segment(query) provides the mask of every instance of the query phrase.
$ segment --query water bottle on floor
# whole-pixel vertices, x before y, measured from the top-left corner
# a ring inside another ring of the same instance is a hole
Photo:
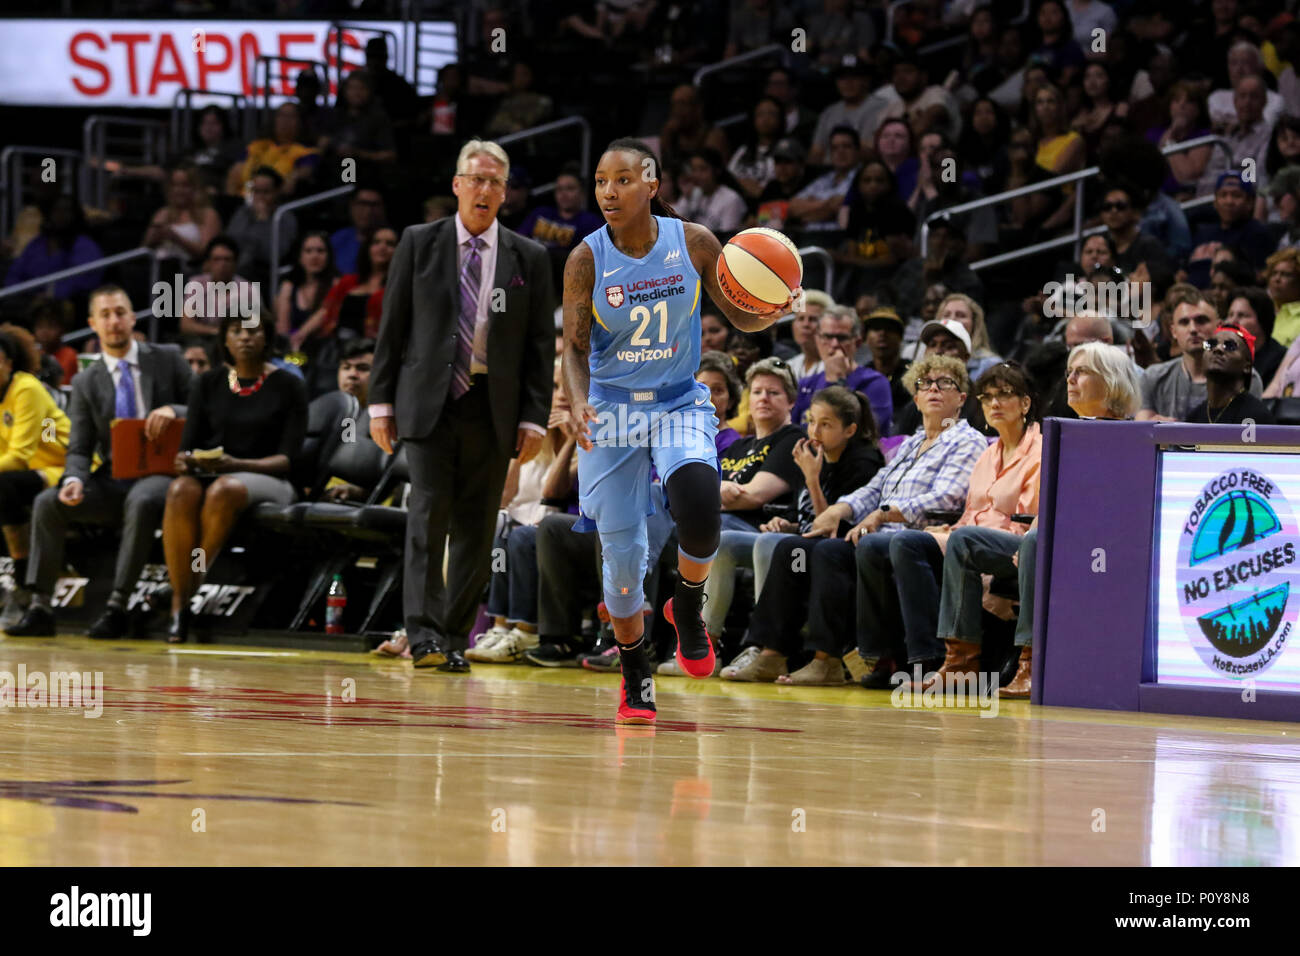
[[[347,593],[340,574],[335,574],[327,594],[326,625],[325,629],[328,634],[344,634],[343,617],[347,602]]]

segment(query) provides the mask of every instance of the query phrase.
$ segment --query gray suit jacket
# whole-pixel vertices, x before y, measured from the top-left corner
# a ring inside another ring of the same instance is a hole
[[[398,433],[401,438],[425,438],[432,432],[449,392],[456,349],[455,335],[459,320],[459,264],[455,215],[436,222],[408,227],[400,240],[386,280],[382,316],[369,388],[370,404],[394,404]],[[542,245],[501,226],[493,288],[504,291],[504,310],[490,314],[487,353],[489,399],[498,446],[513,455],[518,424],[531,421],[545,430],[550,412],[555,356],[554,296],[549,257]]]
[[[94,453],[100,454],[104,469],[111,469],[111,422],[114,416],[116,395],[111,373],[102,358],[74,376],[68,412],[70,423],[69,447],[63,477],[77,477],[84,482],[90,477]],[[186,416],[185,405],[193,376],[189,365],[179,350],[155,347],[141,342],[139,347],[140,381],[145,408],[140,410],[143,416],[164,404],[175,408],[178,419]]]

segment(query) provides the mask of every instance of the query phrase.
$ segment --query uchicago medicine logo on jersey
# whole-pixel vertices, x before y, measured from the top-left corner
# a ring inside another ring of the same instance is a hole
[[[1242,680],[1259,675],[1274,664],[1292,637],[1300,611],[1300,567],[1297,563],[1298,528],[1290,503],[1275,482],[1251,468],[1236,468],[1220,473],[1203,486],[1187,516],[1179,542],[1176,579],[1180,611],[1185,632],[1201,660],[1218,676]]]

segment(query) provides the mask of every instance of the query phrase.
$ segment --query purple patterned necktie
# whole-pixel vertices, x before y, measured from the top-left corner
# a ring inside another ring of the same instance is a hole
[[[461,269],[460,280],[460,310],[458,327],[457,352],[451,389],[452,399],[460,398],[470,388],[470,375],[481,278],[481,259],[479,250],[487,243],[476,235],[468,241],[469,250]]]

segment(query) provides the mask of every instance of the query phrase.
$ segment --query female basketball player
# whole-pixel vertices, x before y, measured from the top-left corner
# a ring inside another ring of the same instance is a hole
[[[791,301],[758,315],[735,307],[719,289],[715,268],[722,246],[710,229],[685,221],[657,195],[660,182],[658,157],[639,139],[617,139],[602,154],[595,175],[595,198],[608,225],[587,236],[570,254],[564,271],[564,330],[563,377],[579,439],[580,530],[598,529],[603,550],[603,592],[620,650],[622,677],[617,718],[619,723],[653,723],[656,716],[652,669],[644,647],[643,582],[648,560],[645,516],[654,512],[649,492],[651,464],[662,480],[679,541],[679,584],[663,610],[678,634],[677,659],[682,671],[696,678],[713,674],[715,655],[700,613],[703,589],[719,541],[721,501],[714,438],[717,426],[708,388],[693,379],[700,359],[700,295],[702,287],[737,329],[759,332],[790,311]]]

